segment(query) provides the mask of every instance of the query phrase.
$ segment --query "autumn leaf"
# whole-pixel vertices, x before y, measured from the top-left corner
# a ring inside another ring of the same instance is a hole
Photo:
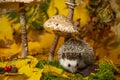
[[[33,79],[34,80],[35,79],[35,80],[39,80],[41,76],[41,74],[43,70],[41,69],[30,67],[29,65],[25,65],[25,66],[23,66],[22,68],[19,69],[19,71],[18,71],[19,74],[24,74],[30,78],[28,80],[32,80]],[[36,74],[39,74],[39,75],[36,75]],[[39,73],[40,73],[40,74]],[[35,77],[36,76],[36,77]],[[34,79],[33,78],[34,78]]]
[[[50,17],[54,15],[61,14],[67,16],[68,14],[68,9],[66,3],[65,5],[66,0],[58,0],[60,1],[56,0],[51,0],[50,5],[47,11],[47,12],[49,16]],[[80,1],[78,0],[75,2],[81,5],[75,7],[74,12],[73,20],[75,21],[76,20],[80,18],[81,20],[80,21],[81,25],[85,25],[89,20],[89,13],[85,6],[83,5],[85,4],[80,4]],[[85,0],[84,3],[87,4],[88,0]]]
[[[27,58],[25,59],[20,59],[16,60],[15,64],[17,68],[20,68],[29,64],[30,67],[35,67],[38,62],[39,61],[35,58],[31,56],[27,56]]]
[[[49,65],[45,65],[44,67],[44,71],[43,72],[47,74],[51,74],[57,76],[57,77],[61,77],[71,79],[69,78],[75,76],[71,74],[66,72],[62,69]]]
[[[43,69],[39,70],[37,70],[33,72],[32,76],[31,76],[26,80],[40,80],[42,76]]]

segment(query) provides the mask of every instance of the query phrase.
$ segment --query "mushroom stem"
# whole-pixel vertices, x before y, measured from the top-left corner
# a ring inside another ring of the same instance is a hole
[[[69,6],[68,17],[71,21],[73,18],[74,8],[70,8]],[[70,3],[75,4],[75,0],[69,0]]]
[[[25,13],[25,9],[21,9],[23,10],[20,10],[20,19],[21,31],[21,35],[22,45],[21,58],[26,58],[26,57],[28,53],[28,48],[27,35],[26,26]],[[20,3],[20,7],[25,6],[21,3]]]
[[[70,8],[69,6],[68,17],[71,21],[73,20],[74,8]],[[69,0],[70,3],[75,4],[75,0]],[[69,38],[69,36],[66,36],[65,39],[66,42]]]
[[[52,61],[54,59],[54,53],[59,39],[60,37],[57,34],[54,40],[52,47],[51,48],[49,53],[49,61]],[[72,6],[73,8],[69,7],[69,13],[68,13],[68,18],[72,21],[73,18],[73,13],[74,13],[74,6]],[[70,3],[75,4],[75,0],[69,0]],[[69,39],[69,37],[67,37],[65,38],[65,41]],[[70,5],[71,6],[71,5]]]
[[[59,35],[55,35],[55,37],[51,48],[49,54],[49,61],[52,61],[54,58],[54,53],[58,42],[60,37]]]

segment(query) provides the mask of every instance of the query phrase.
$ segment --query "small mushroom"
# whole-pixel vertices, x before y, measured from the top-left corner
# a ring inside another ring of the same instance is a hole
[[[74,26],[72,21],[65,16],[61,15],[57,15],[53,16],[45,22],[43,26],[45,27],[43,28],[48,28],[53,30],[55,33],[56,34],[61,35],[59,36],[63,36],[73,33],[78,33],[78,32],[75,28],[75,26]]]
[[[75,26],[74,26],[72,21],[70,19],[63,15],[56,15],[54,16],[53,16],[45,22],[43,26],[45,27],[43,28],[48,28],[53,30],[53,31],[56,35],[52,46],[49,53],[49,59],[50,61],[53,60],[54,56],[54,52],[58,42],[60,36],[67,36],[74,33],[77,34],[78,34],[78,32],[76,28],[75,30]]]

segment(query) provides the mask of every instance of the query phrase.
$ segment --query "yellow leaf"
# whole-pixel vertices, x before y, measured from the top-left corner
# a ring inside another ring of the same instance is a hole
[[[65,5],[65,0],[58,0],[60,1],[56,0],[51,0],[50,5],[47,12],[49,16],[50,17],[54,15],[56,15],[56,13],[61,14],[67,16],[68,14],[68,8],[66,4]],[[75,7],[74,12],[73,20],[75,21],[76,20],[80,18],[81,20],[80,19],[81,25],[85,25],[89,20],[90,15],[89,17],[89,11],[87,10],[85,5],[90,1],[88,0],[84,0],[84,3],[86,4],[80,4],[80,5]],[[80,0],[77,0],[78,3],[80,3]]]
[[[33,17],[32,17],[31,21],[35,21],[40,15],[38,13]]]
[[[44,72],[47,73],[51,72],[59,74],[62,74],[63,72],[63,70],[50,65],[45,65],[44,68]]]
[[[40,70],[40,68],[38,71],[34,71],[31,77],[26,80],[40,80],[40,79],[42,76],[43,69]]]
[[[10,19],[10,23],[13,23],[19,19],[17,18],[13,18],[15,19]]]
[[[73,75],[69,73],[68,73],[63,70],[59,68],[57,68],[53,66],[49,65],[45,65],[44,68],[44,73],[50,74],[54,75],[58,77],[68,78],[73,77]]]
[[[28,11],[26,15],[29,16],[33,14],[34,12],[34,7],[31,7],[29,11],[29,13]]]
[[[112,60],[106,59],[106,61],[110,64],[111,64],[115,71],[117,71],[120,75],[120,69],[118,68],[117,67],[113,62]]]
[[[3,39],[4,40],[6,36],[6,39],[8,39],[12,40],[12,36],[13,38],[12,34],[12,30],[10,24],[10,23],[7,18],[7,16],[3,15],[5,16],[0,17],[0,39]]]
[[[0,80],[27,80],[28,78],[26,75],[22,74],[13,74],[13,75],[14,76],[4,76],[6,75],[2,76],[5,78],[3,79],[0,78]],[[7,72],[7,75],[12,75],[12,74],[9,74]],[[1,76],[0,75],[0,77],[1,77]]]
[[[23,74],[24,74],[30,78],[27,80],[40,80],[40,79],[42,75],[41,75],[43,71],[43,69],[39,70],[41,69],[31,67],[28,65],[27,65],[23,66],[23,67],[19,69],[18,73]]]
[[[32,71],[33,67],[32,69],[29,65],[26,65],[24,66],[18,70],[18,73],[23,74],[24,74],[29,77],[33,74],[33,69]]]
[[[8,76],[4,78],[4,80],[8,80],[9,76]]]
[[[30,64],[31,67],[35,67],[38,62],[37,58],[36,58],[32,56],[27,56],[28,59],[29,57],[31,61]]]
[[[31,56],[27,56],[27,58],[25,59],[18,59],[16,62],[16,67],[19,68],[20,68],[28,64],[28,62],[30,67],[35,67],[38,62],[37,58],[35,58]]]
[[[20,68],[28,64],[27,62],[30,60],[26,59],[23,59],[25,60],[18,59],[16,62],[16,67],[19,68]]]
[[[9,62],[0,62],[0,67],[5,67],[8,63]]]

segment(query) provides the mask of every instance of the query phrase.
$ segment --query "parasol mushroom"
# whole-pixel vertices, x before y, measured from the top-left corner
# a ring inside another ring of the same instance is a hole
[[[21,58],[26,58],[26,57],[28,53],[28,46],[27,37],[26,26],[25,13],[25,9],[26,7],[41,3],[47,1],[45,0],[0,0],[0,8],[3,9],[15,9],[13,10],[19,11],[20,17],[21,32],[22,45]]]
[[[72,21],[68,18],[62,15],[57,15],[53,16],[45,22],[43,26],[45,27],[43,28],[47,28],[52,29],[55,34],[56,35],[52,46],[50,50],[49,57],[50,62],[54,57],[54,52],[57,45],[58,39],[59,41],[59,36],[63,36],[73,34],[73,33],[77,34],[78,32],[75,28],[75,26],[74,26]]]

